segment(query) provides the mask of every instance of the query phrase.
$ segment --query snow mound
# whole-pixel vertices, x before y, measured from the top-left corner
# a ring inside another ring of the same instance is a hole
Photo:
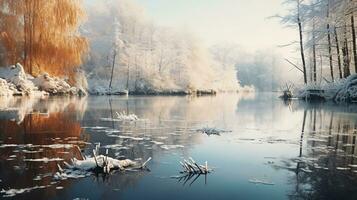
[[[339,84],[337,89],[339,90],[334,98],[335,101],[339,103],[348,102],[357,102],[357,74],[353,74]]]
[[[5,67],[0,67],[0,96],[23,95],[42,94],[51,94],[55,95],[59,94],[74,95],[84,96],[87,95],[86,91],[81,87],[73,87],[68,84],[65,80],[57,77],[51,77],[49,74],[45,73],[35,78],[27,74],[26,73],[22,65],[18,63],[18,64]]]
[[[13,84],[9,83],[4,79],[0,78],[0,96],[12,96],[17,90],[15,86]]]
[[[45,91],[51,94],[60,94],[79,95],[86,95],[86,93],[84,89],[70,86],[66,81],[57,77],[52,77],[48,74],[47,73],[43,73],[43,74],[37,77],[33,80],[34,84],[41,90]]]
[[[99,156],[88,158],[85,160],[74,160],[72,168],[82,170],[89,171],[94,170],[98,167],[96,166],[104,166],[105,162],[107,162],[110,169],[124,169],[129,167],[133,167],[137,165],[138,164],[134,161],[127,159],[123,160],[119,160],[109,157],[103,155],[99,155]]]
[[[14,85],[19,92],[23,94],[30,94],[34,91],[36,91],[39,89],[33,84],[32,80],[31,82],[32,77],[26,74],[22,65],[18,63],[18,64],[0,68],[0,78],[1,78]]]
[[[331,100],[336,102],[337,103],[357,103],[357,74],[354,74],[344,79],[338,80],[334,82],[329,83],[313,84],[305,85],[298,89],[297,93],[298,94],[294,96],[298,98],[304,99],[312,95],[320,97],[320,99]]]

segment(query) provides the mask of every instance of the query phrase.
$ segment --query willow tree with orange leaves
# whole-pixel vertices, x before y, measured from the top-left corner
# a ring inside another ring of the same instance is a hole
[[[72,77],[76,68],[82,64],[83,58],[88,49],[87,40],[79,35],[79,27],[83,21],[85,16],[82,7],[82,0],[0,0],[0,64],[5,65],[9,65],[19,62],[23,64],[27,72],[35,76],[45,71],[51,75]]]

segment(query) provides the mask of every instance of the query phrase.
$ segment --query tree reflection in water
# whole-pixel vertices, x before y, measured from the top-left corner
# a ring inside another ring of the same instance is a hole
[[[0,121],[0,135],[2,143],[12,145],[1,145],[0,152],[0,164],[1,188],[27,188],[37,186],[46,186],[54,184],[51,174],[57,172],[57,163],[62,160],[68,162],[73,158],[81,159],[81,154],[80,149],[85,147],[90,136],[83,132],[79,121],[77,120],[78,116],[74,110],[85,108],[85,100],[65,98],[61,99],[61,104],[55,103],[50,100],[38,99],[31,99],[32,105],[24,108],[25,101],[28,102],[28,99],[20,99],[15,99],[8,106],[14,114],[9,117],[15,117],[9,119],[8,110],[0,111],[0,116],[4,116]],[[55,195],[55,189],[50,190],[46,190],[46,196],[50,196]],[[49,160],[47,162],[41,161],[36,161],[36,159],[43,159],[45,158]]]
[[[356,128],[357,124],[357,116],[354,112],[357,108],[353,106],[346,108],[335,105],[317,104],[311,104],[307,105],[300,102],[297,109],[304,109],[303,116],[300,145],[298,157],[288,160],[284,160],[282,168],[287,169],[293,172],[295,178],[291,177],[290,183],[295,185],[295,189],[289,196],[290,199],[350,199],[357,196],[357,189],[356,191],[357,179],[356,140],[357,132]],[[296,167],[293,167],[294,163]]]

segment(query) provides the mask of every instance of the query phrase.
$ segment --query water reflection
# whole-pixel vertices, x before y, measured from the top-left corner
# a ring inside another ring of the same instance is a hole
[[[297,101],[282,102],[272,94],[258,94],[254,96],[230,95],[223,95],[195,98],[187,97],[89,97],[84,99],[68,98],[40,98],[28,99],[18,98],[7,100],[1,99],[0,114],[0,180],[0,189],[21,188],[30,188],[36,186],[47,186],[14,197],[16,198],[61,199],[87,198],[94,199],[112,198],[135,199],[165,199],[169,197],[175,199],[230,199],[234,198],[253,199],[260,199],[268,197],[272,199],[293,199],[352,198],[357,197],[355,188],[357,175],[356,144],[357,110],[356,106],[338,106],[326,103],[320,104],[307,104]],[[70,162],[72,158],[81,159],[82,155],[91,156],[95,143],[101,143],[101,151],[109,150],[109,156],[119,159],[145,160],[149,157],[154,157],[149,166],[151,171],[120,172],[105,176],[92,176],[82,179],[59,181],[53,180],[53,174],[58,171],[57,164],[64,166],[63,161]],[[178,177],[180,169],[179,161],[188,157],[193,157],[201,163],[208,161],[216,170],[207,176],[198,176]],[[135,121],[116,121],[116,111],[137,114],[140,120]],[[215,128],[232,131],[216,136],[208,136],[196,131],[203,128]],[[270,185],[256,185],[260,180],[266,180]],[[254,184],[248,180],[257,180]]]
[[[59,101],[51,99],[31,98],[14,98],[6,102],[6,108],[0,111],[0,141],[4,144],[0,146],[0,167],[1,187],[6,190],[8,188],[27,188],[37,186],[43,186],[47,187],[54,183],[51,175],[57,171],[57,161],[69,161],[73,158],[81,158],[80,148],[85,148],[88,135],[82,131],[79,121],[82,112],[85,107],[86,100],[63,98]],[[52,191],[48,190],[50,196],[56,194]]]
[[[324,103],[306,104],[300,101],[297,105],[297,109],[303,109],[303,114],[301,134],[300,145],[298,156],[284,163],[287,168],[295,173],[295,178],[291,178],[291,184],[295,184],[295,189],[289,195],[290,199],[352,199],[357,196],[356,187],[357,182],[356,147],[356,140],[357,114],[354,112],[357,107],[351,105],[347,107]]]

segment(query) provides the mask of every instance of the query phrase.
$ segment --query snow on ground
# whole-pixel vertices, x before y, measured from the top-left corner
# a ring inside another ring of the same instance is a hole
[[[304,99],[309,96],[312,92],[313,91],[324,91],[322,92],[318,92],[319,95],[326,100],[331,100],[336,102],[337,103],[347,103],[345,102],[353,103],[357,102],[357,74],[354,74],[344,79],[338,80],[334,82],[329,83],[311,84],[305,85],[295,91],[295,93],[294,97]]]
[[[42,95],[50,94],[52,95],[59,94],[78,95],[82,96],[86,95],[86,91],[81,87],[73,87],[68,84],[65,80],[57,77],[52,77],[46,73],[43,74],[35,78],[25,73],[25,71],[22,65],[18,63],[18,64],[0,68],[0,96],[4,96],[21,95],[20,96],[37,94]]]
[[[34,91],[38,91],[38,89],[31,80],[33,78],[32,77],[26,74],[23,67],[22,68],[21,64],[15,64],[17,65],[13,65],[6,67],[4,67],[0,68],[0,78],[4,79],[5,80],[10,84],[12,84],[16,87],[18,94],[30,94],[34,92]]]
[[[4,79],[0,78],[0,96],[12,96],[17,90],[15,86],[13,84],[9,83]]]
[[[98,78],[90,78],[88,81],[88,93],[94,95],[127,95],[128,93],[128,91],[124,89],[117,88],[116,85],[118,85],[117,83],[113,84],[113,86],[110,90],[109,87],[109,80],[102,79]]]

